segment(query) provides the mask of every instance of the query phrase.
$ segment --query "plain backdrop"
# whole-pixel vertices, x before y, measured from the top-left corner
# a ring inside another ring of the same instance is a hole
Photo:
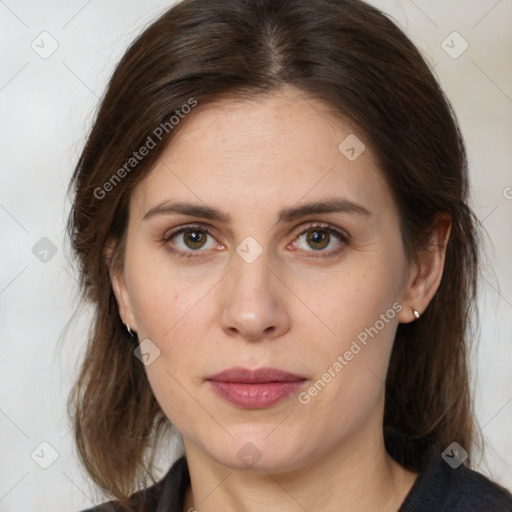
[[[73,323],[63,346],[57,343],[75,308],[76,274],[69,261],[69,246],[65,241],[64,225],[69,206],[65,191],[93,118],[94,111],[115,64],[141,29],[172,3],[168,1],[146,0],[50,0],[0,1],[1,46],[0,79],[1,152],[0,225],[1,239],[0,308],[1,353],[0,364],[0,512],[71,512],[103,501],[78,464],[66,415],[66,398],[76,373],[76,362],[89,323],[86,313]],[[508,0],[449,1],[443,0],[397,0],[372,3],[388,11],[425,54],[454,107],[466,141],[470,163],[473,206],[487,232],[486,244],[487,258],[481,278],[481,341],[472,355],[472,376],[478,420],[486,442],[486,454],[476,469],[512,490],[512,340],[512,226],[512,76],[510,62],[512,51],[512,2]],[[173,449],[168,449],[162,470],[174,460]]]

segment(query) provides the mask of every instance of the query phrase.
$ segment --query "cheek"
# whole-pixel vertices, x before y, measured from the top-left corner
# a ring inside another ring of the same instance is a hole
[[[356,410],[364,416],[367,407],[371,407],[380,396],[386,376],[387,367],[398,323],[398,314],[403,306],[399,303],[402,271],[400,254],[394,255],[395,264],[389,265],[391,255],[384,250],[375,252],[373,256],[355,258],[341,270],[329,272],[329,279],[317,280],[307,300],[308,306],[315,311],[329,330],[322,326],[322,335],[315,338],[311,326],[302,325],[305,341],[315,369],[315,381],[303,401],[311,400],[311,405],[319,411],[335,411],[334,418]],[[305,285],[298,293],[307,293]]]
[[[400,297],[402,277],[402,267],[399,256],[390,256],[376,249],[373,254],[363,254],[354,253],[337,268],[333,267],[320,272],[316,269],[301,269],[300,274],[291,277],[291,287],[301,301],[294,300],[290,304],[296,304],[296,313],[301,312],[295,319],[299,325],[299,330],[311,331],[314,323],[327,346],[335,342],[337,348],[345,346],[362,332],[363,339],[365,330],[372,327],[378,322],[377,329],[382,332],[383,337],[392,337],[393,333],[388,324],[396,323],[396,311],[392,306]],[[393,257],[396,264],[390,265]]]
[[[155,397],[166,416],[179,431],[190,432],[194,431],[192,418],[202,417],[203,412],[196,400],[191,398],[196,394],[195,388],[201,381],[201,361],[204,357],[204,341],[209,339],[208,324],[204,319],[206,302],[200,298],[205,294],[205,290],[184,290],[182,284],[171,281],[172,285],[161,279],[145,279],[137,283],[137,287],[134,291],[132,304],[139,327],[139,340],[148,339],[158,347],[159,355],[151,364],[145,367],[149,382]]]
[[[171,336],[178,326],[181,326],[188,316],[193,315],[205,296],[215,283],[211,273],[204,270],[199,272],[178,266],[163,250],[159,250],[156,255],[152,253],[147,254],[143,251],[131,253],[130,259],[127,258],[125,270],[129,288],[130,304],[140,333],[148,338],[162,341]]]
[[[339,304],[335,307],[331,306],[330,314],[333,319],[333,325],[339,335],[337,341],[329,341],[324,337],[319,337],[315,348],[310,342],[306,349],[309,354],[309,363],[314,370],[310,385],[298,398],[304,412],[321,424],[326,438],[334,438],[340,435],[347,436],[357,431],[379,405],[383,398],[388,364],[397,325],[397,315],[401,306],[385,294],[381,296],[354,293],[352,297],[367,298],[360,305],[339,294]],[[329,311],[326,304],[325,315]]]

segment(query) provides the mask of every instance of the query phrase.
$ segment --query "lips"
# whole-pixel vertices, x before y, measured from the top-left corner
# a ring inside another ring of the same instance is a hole
[[[240,367],[232,367],[234,368],[227,369],[208,378],[208,380],[223,382],[228,382],[247,383],[251,384],[258,383],[283,382],[294,382],[303,380],[307,380],[305,378],[295,374],[274,368],[261,368],[253,370],[247,369]]]
[[[307,379],[292,373],[274,368],[261,368],[254,370],[237,367],[225,370],[212,376],[207,379],[211,389],[219,396],[231,404],[247,409],[259,409],[269,407],[286,398],[290,398],[294,392],[302,387]]]

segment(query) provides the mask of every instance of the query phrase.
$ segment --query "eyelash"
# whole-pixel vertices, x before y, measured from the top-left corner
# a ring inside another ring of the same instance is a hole
[[[305,257],[319,258],[335,256],[341,252],[349,242],[349,235],[329,224],[313,223],[304,228],[294,236],[294,240],[314,229],[328,233],[330,235],[334,234],[341,241],[341,247],[333,250],[327,251],[320,250],[316,251],[304,251],[320,254],[311,254]],[[161,243],[163,245],[168,244],[171,239],[180,234],[188,230],[195,230],[213,237],[212,231],[206,226],[192,224],[183,226],[167,235],[162,238]],[[182,258],[189,260],[195,257],[200,257],[203,250],[195,250],[185,251],[173,248],[167,245],[166,250]]]

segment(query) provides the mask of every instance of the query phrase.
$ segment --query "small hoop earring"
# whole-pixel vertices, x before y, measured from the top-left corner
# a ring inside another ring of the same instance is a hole
[[[133,338],[134,336],[134,335],[130,329],[130,327],[128,323],[125,324],[128,331]]]
[[[413,312],[413,314],[416,320],[418,320],[419,319],[421,315],[420,314],[416,309],[412,308]]]

